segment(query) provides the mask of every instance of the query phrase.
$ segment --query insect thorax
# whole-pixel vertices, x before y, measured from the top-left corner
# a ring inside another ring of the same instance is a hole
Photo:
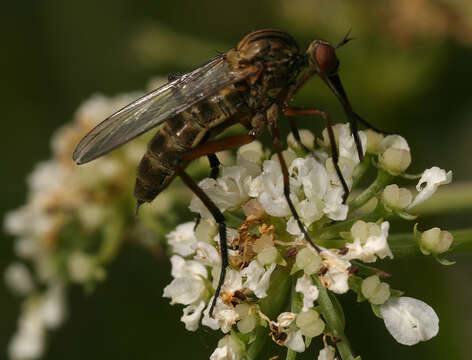
[[[291,83],[296,79],[304,65],[304,59],[299,52],[298,46],[293,38],[289,35],[280,31],[269,29],[264,29],[249,34],[241,40],[236,49],[230,50],[227,55],[227,60],[234,64],[235,67],[239,67],[252,66],[256,65],[261,67],[261,71],[257,78],[251,78],[246,81],[249,89],[249,106],[255,110],[266,108],[278,100],[282,91]]]

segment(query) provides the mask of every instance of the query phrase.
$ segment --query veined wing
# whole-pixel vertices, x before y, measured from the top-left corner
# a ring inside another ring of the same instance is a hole
[[[235,83],[243,80],[254,73],[254,69],[250,67],[236,70],[221,55],[211,60],[205,64],[171,82],[170,82],[142,97],[113,114],[98,125],[92,130],[80,141],[73,154],[74,161],[78,164],[83,164],[95,159],[128,142],[143,133],[153,128],[190,107],[205,98]]]

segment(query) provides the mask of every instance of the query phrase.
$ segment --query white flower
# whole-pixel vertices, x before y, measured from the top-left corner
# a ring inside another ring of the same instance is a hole
[[[333,251],[327,249],[323,249],[320,254],[324,260],[323,265],[327,268],[327,272],[323,275],[320,275],[320,279],[322,280],[324,284],[327,288],[335,293],[340,294],[346,293],[349,289],[348,281],[349,275],[349,269],[351,265],[349,261],[343,259]]]
[[[227,305],[222,301],[221,297],[218,298],[213,312],[213,317],[210,317],[209,312],[211,305],[213,301],[213,296],[209,302],[207,307],[203,313],[202,324],[214,330],[222,329],[220,330],[225,333],[230,331],[232,327],[239,319],[239,314],[234,308]]]
[[[400,150],[405,150],[410,151],[410,148],[406,139],[399,135],[389,135],[384,138],[383,139],[380,144],[380,148],[383,152],[384,151],[389,148],[392,148]]]
[[[299,129],[300,142],[304,145],[307,149],[312,150],[314,149],[315,137],[313,133],[310,130],[306,129]],[[302,149],[300,145],[295,139],[293,132],[290,132],[288,136],[287,137],[287,142],[289,146],[295,150],[300,150]]]
[[[174,253],[182,256],[186,256],[190,255],[194,253],[194,245],[197,241],[194,230],[195,222],[187,222],[177,226],[175,230],[166,235],[168,242],[172,247]]]
[[[249,194],[252,190],[252,180],[260,174],[260,166],[241,156],[238,157],[239,164],[235,166],[225,167],[222,170],[222,176],[217,179],[206,178],[201,181],[199,185],[218,207],[222,212],[228,209],[233,209],[240,206],[249,199]],[[194,212],[200,213],[203,218],[211,218],[211,214],[198,197],[194,196],[189,207]]]
[[[258,196],[258,200],[268,214],[273,216],[280,217],[291,215],[289,207],[284,194],[283,176],[281,170],[279,160],[267,160],[263,162],[263,172],[258,178],[260,185],[261,191]],[[297,202],[296,197],[291,190],[291,196],[292,202]],[[290,180],[291,189],[293,188],[293,180]]]
[[[401,173],[407,169],[411,162],[411,158],[410,149],[408,144],[406,140],[402,137],[398,135],[389,135],[382,140],[380,144],[380,148],[382,152],[379,159],[379,165],[384,168],[396,174]]]
[[[56,284],[51,286],[47,289],[46,293],[36,298],[32,298],[27,301],[18,321],[19,328],[13,337],[10,342],[8,351],[10,358],[14,360],[35,359],[40,357],[44,351],[45,343],[45,335],[46,329],[51,329],[55,328],[63,322],[65,314],[65,305],[62,285]]]
[[[198,301],[207,294],[207,292],[204,280],[208,275],[205,267],[197,261],[191,260],[187,261],[178,255],[171,256],[172,270],[172,275],[174,279],[171,283],[164,288],[163,296],[166,297],[171,298],[171,304],[178,303],[185,305],[189,305]]]
[[[389,299],[386,303],[381,306],[381,313],[387,329],[396,341],[404,345],[414,345],[421,341],[426,341],[437,335],[439,328],[439,320],[433,309],[425,303],[416,299],[408,297],[398,297]]]
[[[420,248],[423,254],[428,255],[432,253],[437,254],[443,253],[447,251],[450,247],[453,241],[453,236],[450,232],[442,230],[436,227],[426,231],[422,233],[419,240]]]
[[[92,257],[85,253],[78,251],[71,254],[68,259],[67,264],[68,271],[70,279],[74,282],[83,283],[90,280],[94,273],[94,263]]]
[[[305,342],[304,342],[301,330],[296,330],[298,331],[287,331],[287,337],[284,343],[285,346],[290,349],[296,352],[303,352],[305,349]]]
[[[16,262],[9,265],[5,271],[4,276],[5,282],[12,292],[15,294],[23,296],[29,293],[34,290],[34,283],[29,270],[24,264],[19,262]]]
[[[194,259],[195,260],[206,266],[219,267],[221,263],[221,258],[217,250],[214,246],[209,243],[205,242],[198,242],[194,244],[194,250],[195,254]]]
[[[325,344],[325,347],[321,350],[320,351],[318,358],[318,360],[334,360],[335,358],[335,348],[329,345]]]
[[[244,346],[235,336],[227,335],[218,341],[218,346],[215,350],[210,357],[210,360],[239,360],[243,358]]]
[[[376,262],[377,257],[381,259],[388,257],[393,258],[393,255],[390,249],[387,241],[389,226],[389,222],[384,222],[379,226],[374,223],[366,223],[360,219],[351,227],[351,234],[354,239],[354,243],[347,243],[346,246],[349,250],[347,257],[349,259],[359,259],[365,262]]]
[[[309,310],[300,312],[297,316],[296,321],[296,325],[301,331],[304,336],[311,338],[315,337],[323,333],[325,326],[324,321],[320,318],[320,314],[314,309]]]
[[[185,323],[185,328],[189,331],[195,331],[198,329],[198,325],[200,321],[201,316],[206,304],[205,301],[202,300],[198,302],[188,306],[183,309],[183,314],[180,320]]]
[[[8,348],[9,357],[13,360],[35,359],[41,357],[44,351],[45,343],[45,333],[40,313],[34,309],[26,309],[26,311],[21,314],[19,320],[19,328],[10,341]]]
[[[41,314],[43,323],[46,328],[51,329],[56,328],[62,324],[65,318],[66,314],[66,306],[65,299],[64,290],[63,286],[59,284],[54,285],[50,286],[43,297],[40,309]]]
[[[347,158],[352,160],[357,163],[359,163],[359,155],[358,157],[355,141],[350,129],[350,125],[346,123],[347,124],[336,124],[332,127],[335,138],[338,148],[339,158]],[[363,154],[365,153],[367,138],[363,131],[358,132],[361,143]],[[328,130],[325,128],[322,133],[325,146],[328,147],[330,146],[330,140],[328,134]]]
[[[267,296],[267,291],[269,287],[270,283],[270,277],[276,266],[276,264],[271,264],[267,271],[257,260],[253,260],[246,268],[241,271],[241,275],[247,278],[243,285],[247,288],[254,292],[255,295],[259,298],[263,298]]]
[[[436,191],[439,186],[445,184],[449,184],[452,180],[452,171],[446,171],[437,167],[433,167],[425,170],[416,187],[419,193],[413,201],[408,208],[412,208],[430,198]]]
[[[366,278],[362,281],[361,289],[362,295],[366,298],[373,304],[379,305],[384,303],[390,296],[390,287],[387,283],[381,282],[377,275],[373,275]]]
[[[319,291],[317,286],[313,285],[312,281],[311,276],[304,274],[302,277],[298,278],[295,290],[303,294],[303,307],[302,311],[306,311],[314,306],[314,302],[318,297]]]
[[[390,185],[386,186],[382,193],[381,197],[383,202],[388,206],[395,209],[404,209],[408,207],[412,200],[412,194],[408,189],[399,187],[395,183]]]

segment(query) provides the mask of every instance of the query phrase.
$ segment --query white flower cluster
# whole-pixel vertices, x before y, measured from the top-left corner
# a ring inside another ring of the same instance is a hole
[[[421,303],[427,314],[406,298],[394,298],[387,283],[381,282],[377,275],[359,281],[359,288],[352,287],[350,280],[359,264],[374,262],[378,259],[394,258],[388,242],[389,222],[380,218],[378,222],[355,221],[347,233],[338,235],[347,240],[343,248],[328,248],[318,245],[319,251],[307,245],[284,196],[282,171],[276,156],[268,158],[260,143],[255,142],[238,149],[236,166],[223,167],[219,179],[206,178],[198,184],[223,213],[235,216],[244,214],[239,224],[227,230],[230,264],[222,290],[217,299],[213,317],[208,314],[221,269],[221,265],[217,227],[209,211],[195,195],[189,209],[201,215],[201,220],[194,232],[195,222],[180,225],[167,236],[174,254],[171,259],[173,280],[164,290],[164,297],[171,298],[171,304],[184,304],[182,320],[187,330],[194,331],[201,325],[226,333],[209,359],[242,359],[249,343],[236,334],[254,334],[256,327],[265,326],[274,342],[297,352],[304,352],[308,340],[323,333],[326,323],[315,308],[320,289],[314,280],[316,276],[324,288],[341,295],[352,289],[375,306],[380,306],[387,328],[397,340],[407,324],[402,325],[410,315],[418,328],[435,317],[434,310]],[[316,241],[316,234],[327,224],[348,220],[349,206],[343,202],[343,190],[328,150],[329,141],[325,130],[324,140],[319,142],[323,147],[307,155],[290,134],[287,142],[293,146],[282,153],[289,170],[291,199],[304,225]],[[393,177],[403,173],[410,163],[410,147],[401,136],[384,136],[371,132],[360,132],[362,146],[372,158],[377,156],[378,171],[384,171]],[[410,193],[392,184],[382,192],[371,196],[380,198],[389,209],[404,209],[415,206],[432,195],[438,185],[450,181],[451,174],[436,168],[425,171],[418,185],[419,193],[413,201]],[[274,295],[270,289],[278,287],[272,280],[275,274],[283,273],[293,277],[294,291],[299,300],[299,310],[294,312],[281,312],[271,319],[264,312],[264,299]],[[354,175],[359,161],[354,140],[346,123],[333,127],[340,156],[340,168],[349,187],[355,182]],[[414,334],[406,340],[402,337],[399,342],[411,344],[431,338],[438,332],[434,329],[427,333]],[[336,350],[325,342],[325,347],[320,353],[319,359],[334,359]],[[303,140],[306,148],[312,149],[316,138],[304,129]],[[415,310],[424,315],[417,318]]]
[[[26,204],[6,214],[4,222],[5,231],[15,237],[13,248],[20,261],[16,261],[7,268],[4,275],[5,281],[13,293],[26,298],[18,322],[18,330],[11,340],[9,354],[11,359],[34,359],[39,357],[44,350],[45,330],[58,326],[65,316],[57,316],[54,326],[40,314],[52,312],[55,305],[57,313],[64,313],[64,295],[66,282],[76,283],[89,288],[104,277],[103,265],[110,260],[110,250],[120,244],[119,226],[134,213],[132,191],[136,166],[146,147],[145,137],[136,141],[110,155],[79,167],[72,161],[72,153],[79,140],[90,130],[109,115],[137,98],[140,93],[131,93],[112,97],[95,94],[80,106],[71,122],[65,125],[54,134],[52,141],[52,159],[38,164],[27,179],[29,190]],[[155,216],[166,211],[161,200],[160,207],[150,207],[144,210]],[[97,250],[97,235],[105,245]],[[130,203],[129,209],[122,208],[124,203]],[[119,209],[127,210],[122,214],[118,214]]]

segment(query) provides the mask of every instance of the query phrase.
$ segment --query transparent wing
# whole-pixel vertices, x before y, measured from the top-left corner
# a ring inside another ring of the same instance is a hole
[[[98,125],[92,130],[80,141],[73,154],[73,158],[76,163],[81,164],[91,161],[128,142],[143,133],[162,123],[216,92],[244,79],[254,73],[254,69],[250,67],[245,69],[235,70],[224,59],[222,55],[211,60],[205,64],[171,82],[170,82],[142,97],[113,114]]]

